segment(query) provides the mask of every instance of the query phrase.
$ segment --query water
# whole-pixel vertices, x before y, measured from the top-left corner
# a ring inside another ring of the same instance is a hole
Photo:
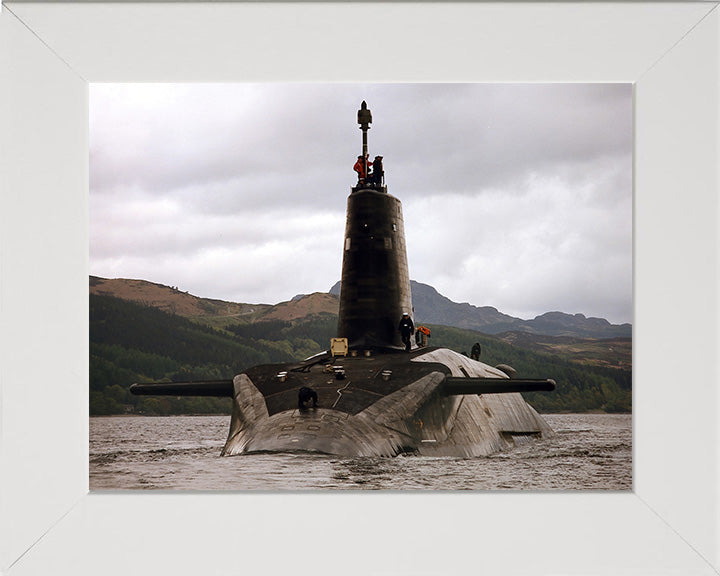
[[[308,454],[256,454],[227,457],[219,456],[229,428],[229,416],[115,417],[94,417],[90,419],[90,490],[123,489],[254,490],[380,489],[396,490],[632,490],[632,419],[630,415],[564,414],[543,416],[556,432],[555,438],[526,444],[511,451],[480,458],[470,458],[401,456],[394,458],[353,458]]]

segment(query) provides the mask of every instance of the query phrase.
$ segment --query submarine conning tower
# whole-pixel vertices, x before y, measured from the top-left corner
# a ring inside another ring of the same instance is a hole
[[[338,328],[338,338],[347,338],[350,347],[402,347],[402,341],[397,327],[404,311],[412,315],[412,303],[401,202],[387,192],[387,188],[379,183],[371,184],[361,178],[348,197],[342,270]],[[363,159],[367,153],[367,130],[371,121],[370,113],[364,101],[358,115],[358,121],[363,131]]]

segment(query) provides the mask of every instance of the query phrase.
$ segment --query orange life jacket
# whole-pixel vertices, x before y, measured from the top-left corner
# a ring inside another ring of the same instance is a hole
[[[358,174],[360,178],[364,178],[365,176],[365,166],[364,162],[360,159],[358,159],[353,168]]]

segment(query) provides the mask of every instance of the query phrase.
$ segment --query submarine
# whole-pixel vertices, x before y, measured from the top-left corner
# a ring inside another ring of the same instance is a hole
[[[526,442],[555,435],[548,423],[522,398],[522,392],[555,390],[554,380],[517,378],[514,369],[502,364],[494,367],[446,348],[423,345],[422,339],[402,336],[399,325],[410,317],[413,309],[401,201],[387,192],[381,161],[369,175],[367,133],[373,118],[364,100],[357,115],[362,135],[362,155],[358,156],[358,181],[348,196],[343,252],[337,337],[332,339],[328,350],[299,362],[255,366],[228,380],[132,384],[130,392],[141,395],[203,396],[229,397],[233,399],[229,433],[221,454],[227,456],[261,452],[311,452],[350,457],[380,456],[389,457],[400,455],[476,457],[507,450]]]

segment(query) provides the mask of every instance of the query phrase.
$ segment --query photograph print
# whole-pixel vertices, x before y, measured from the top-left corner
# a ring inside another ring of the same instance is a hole
[[[633,116],[631,84],[90,84],[90,490],[630,490],[632,486],[632,298]]]

